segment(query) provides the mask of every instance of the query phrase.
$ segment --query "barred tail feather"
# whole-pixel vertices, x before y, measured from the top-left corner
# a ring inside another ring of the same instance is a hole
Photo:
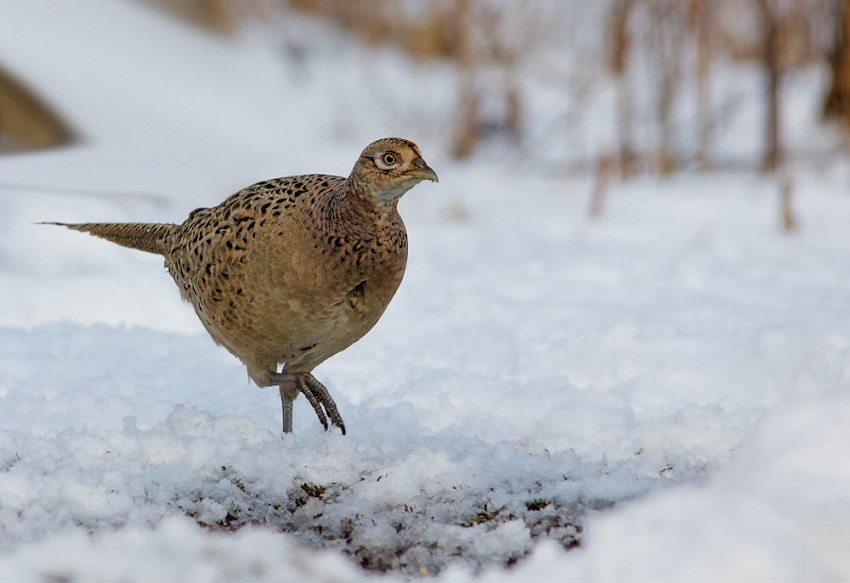
[[[95,223],[73,224],[54,222],[42,223],[63,226],[73,230],[87,233],[105,239],[122,246],[156,254],[164,255],[168,252],[170,238],[178,226],[173,224],[151,223]]]

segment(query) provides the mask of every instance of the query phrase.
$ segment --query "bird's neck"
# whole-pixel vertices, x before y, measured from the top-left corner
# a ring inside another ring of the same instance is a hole
[[[349,178],[341,192],[341,196],[337,203],[348,210],[346,211],[366,215],[370,215],[376,219],[383,221],[390,220],[397,216],[397,207],[400,196],[383,196],[369,187]]]

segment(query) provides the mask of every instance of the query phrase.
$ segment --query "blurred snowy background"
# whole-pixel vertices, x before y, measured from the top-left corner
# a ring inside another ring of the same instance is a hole
[[[850,581],[850,248],[850,2],[843,0],[396,0],[85,0],[0,1],[0,581],[370,581],[435,576],[437,581]],[[412,248],[405,282],[381,322],[364,340],[319,368],[349,425],[349,436],[323,432],[302,399],[296,403],[296,434],[280,438],[278,394],[252,387],[241,364],[211,342],[155,257],[37,223],[41,221],[181,221],[193,207],[213,205],[243,186],[269,177],[316,172],[346,175],[366,143],[389,134],[416,140],[442,182],[417,188],[401,202]]]

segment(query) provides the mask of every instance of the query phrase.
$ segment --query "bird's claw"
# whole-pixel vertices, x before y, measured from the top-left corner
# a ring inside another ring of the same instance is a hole
[[[303,394],[313,408],[326,431],[329,427],[328,422],[328,416],[332,424],[340,428],[343,435],[346,435],[345,425],[334,401],[326,387],[311,374],[305,373],[296,375],[295,383],[296,389]]]

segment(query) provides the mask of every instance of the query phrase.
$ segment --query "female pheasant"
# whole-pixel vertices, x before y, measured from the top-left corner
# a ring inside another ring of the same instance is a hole
[[[278,386],[283,406],[283,432],[292,432],[292,403],[298,393],[304,393],[326,430],[329,419],[345,433],[345,424],[328,390],[311,373],[316,366],[360,339],[377,323],[401,283],[407,260],[407,234],[397,208],[400,197],[422,180],[439,181],[435,172],[426,164],[414,142],[399,138],[383,138],[365,147],[347,178],[315,174],[272,179],[244,188],[213,208],[198,208],[181,224],[99,223],[73,224],[53,223],[100,237],[123,246],[163,255],[166,268],[214,341],[223,346],[246,365],[249,376],[259,387]]]

